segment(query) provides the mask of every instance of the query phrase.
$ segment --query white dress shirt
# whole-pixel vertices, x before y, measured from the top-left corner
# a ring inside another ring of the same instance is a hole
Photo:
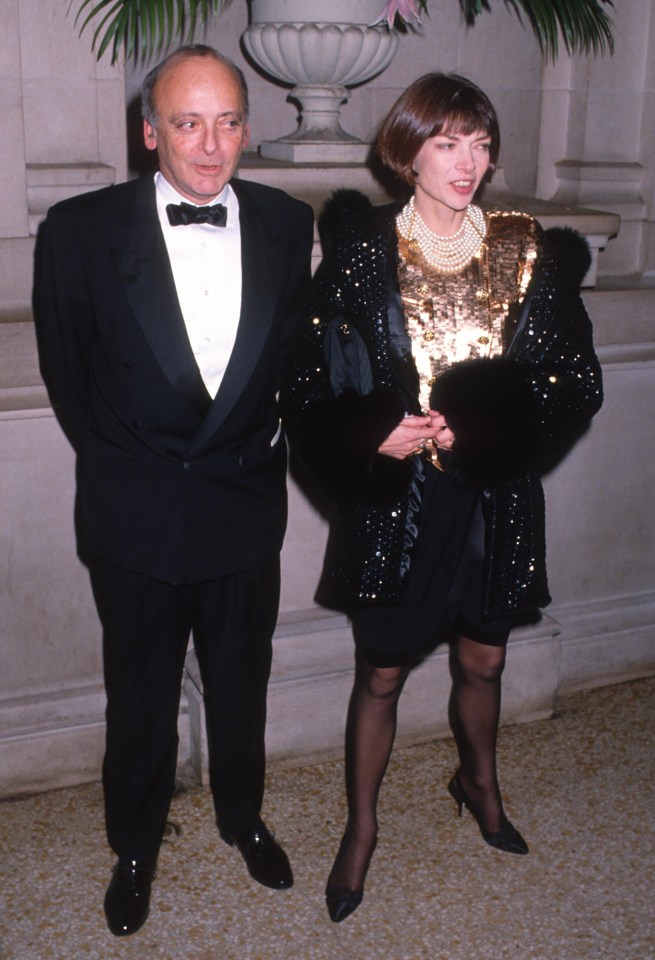
[[[205,224],[170,226],[165,207],[170,203],[190,202],[178,193],[159,171],[155,176],[157,209],[170,261],[179,303],[191,346],[203,380],[211,397],[216,395],[233,349],[240,317],[242,285],[241,246],[238,199],[229,184],[210,203],[221,203],[227,207],[227,225],[223,228]]]

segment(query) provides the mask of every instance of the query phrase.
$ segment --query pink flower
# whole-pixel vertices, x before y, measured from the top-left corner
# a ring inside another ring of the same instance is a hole
[[[404,22],[408,22],[412,16],[419,22],[419,0],[388,0],[388,1],[377,22],[381,22],[385,18],[387,21],[389,28],[393,28],[394,22],[397,14]]]

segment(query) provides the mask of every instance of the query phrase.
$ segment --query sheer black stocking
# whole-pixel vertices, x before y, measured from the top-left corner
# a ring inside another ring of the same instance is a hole
[[[346,730],[346,789],[348,805],[348,823],[329,878],[331,884],[353,890],[361,890],[377,839],[377,821],[376,810],[379,791],[388,763],[396,732],[397,704],[409,671],[407,667],[379,668],[358,659],[354,685],[350,700]]]
[[[451,669],[453,680],[449,709],[450,721],[457,745],[460,761],[458,779],[463,789],[481,813],[488,831],[493,832],[502,829],[502,802],[497,779],[496,760],[496,747],[501,699],[501,678],[505,662],[505,647],[488,646],[459,635],[454,643],[451,653]]]

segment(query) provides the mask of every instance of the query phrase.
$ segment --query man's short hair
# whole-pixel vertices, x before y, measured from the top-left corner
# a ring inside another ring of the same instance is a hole
[[[196,58],[211,58],[229,68],[233,73],[241,90],[244,108],[244,120],[247,121],[249,116],[249,101],[247,84],[243,72],[234,62],[209,45],[197,43],[184,45],[171,52],[147,74],[142,84],[141,103],[141,109],[142,117],[155,129],[157,125],[154,91],[158,80],[165,71],[176,63],[181,60]]]

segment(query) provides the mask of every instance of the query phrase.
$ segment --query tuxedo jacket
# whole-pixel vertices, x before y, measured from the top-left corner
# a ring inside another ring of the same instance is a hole
[[[311,208],[280,191],[245,181],[231,181],[239,201],[242,271],[242,301],[236,341],[222,383],[213,401],[205,388],[189,342],[158,217],[152,176],[68,199],[50,209],[37,244],[34,304],[42,372],[54,410],[78,455],[78,525],[82,548],[101,558],[167,583],[196,583],[255,566],[280,551],[286,523],[286,443],[280,431],[277,395],[285,377],[290,344],[307,308],[312,237]]]

